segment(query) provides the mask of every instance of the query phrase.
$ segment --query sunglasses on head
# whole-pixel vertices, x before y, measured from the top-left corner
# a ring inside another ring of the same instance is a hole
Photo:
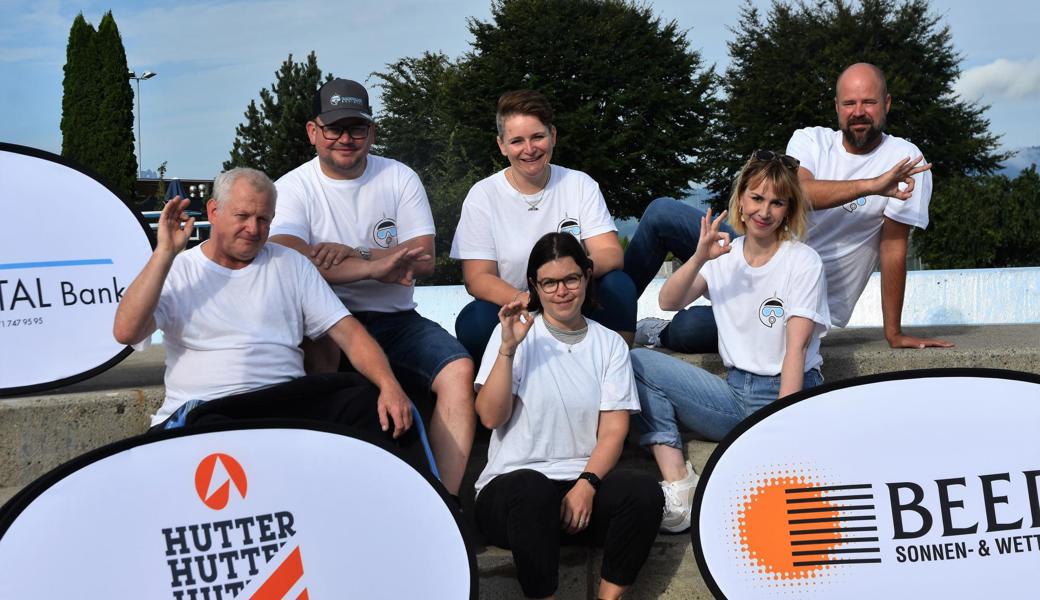
[[[751,159],[766,162],[777,160],[785,167],[793,171],[797,171],[800,164],[799,160],[786,154],[776,153],[770,150],[758,149],[752,153]]]

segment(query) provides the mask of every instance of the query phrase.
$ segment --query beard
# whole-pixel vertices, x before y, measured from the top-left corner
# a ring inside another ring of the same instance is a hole
[[[862,117],[855,119],[850,119],[842,130],[845,141],[851,146],[861,150],[872,146],[880,137],[886,124],[883,118],[876,124],[873,119],[866,117]],[[863,124],[869,125],[868,130],[861,132],[855,132],[851,126]]]

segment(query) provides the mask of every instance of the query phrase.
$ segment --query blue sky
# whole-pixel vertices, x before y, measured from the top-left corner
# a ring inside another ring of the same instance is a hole
[[[470,47],[466,17],[489,18],[488,0],[384,0],[376,2],[249,0],[227,1],[124,1],[0,0],[0,114],[0,140],[59,152],[62,70],[69,27],[79,11],[96,26],[104,12],[111,8],[122,33],[130,70],[158,72],[158,77],[141,83],[144,168],[155,169],[161,161],[168,161],[168,177],[213,177],[229,154],[235,131],[248,102],[273,81],[275,70],[290,52],[299,59],[315,49],[322,70],[364,81],[370,73],[399,58],[437,49],[455,59]],[[955,47],[964,58],[957,90],[965,98],[991,105],[987,115],[1008,150],[1040,144],[1040,45],[1036,41],[1040,15],[1034,0],[932,0],[932,7],[951,27]],[[698,0],[658,0],[647,2],[659,16],[677,21],[707,64],[715,63],[720,71],[728,64],[726,44],[739,13],[739,3]],[[755,4],[767,8],[768,2],[756,0]]]

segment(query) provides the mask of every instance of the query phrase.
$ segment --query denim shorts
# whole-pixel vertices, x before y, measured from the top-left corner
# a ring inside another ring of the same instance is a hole
[[[396,376],[404,387],[414,389],[418,388],[429,392],[436,377],[445,366],[461,358],[469,359],[470,355],[458,340],[435,322],[420,315],[414,310],[386,313],[370,311],[352,313],[382,348]]]

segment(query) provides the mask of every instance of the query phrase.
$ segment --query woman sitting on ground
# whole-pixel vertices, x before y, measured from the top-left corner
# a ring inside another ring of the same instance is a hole
[[[726,381],[702,369],[653,350],[638,349],[631,353],[642,411],[637,418],[641,445],[650,447],[662,473],[666,504],[662,530],[676,532],[690,527],[691,508],[697,477],[689,462],[684,463],[679,425],[708,440],[720,440],[747,416],[780,397],[821,384],[819,343],[830,324],[822,262],[815,251],[798,240],[805,231],[807,204],[797,177],[798,162],[790,156],[759,150],[745,164],[734,184],[728,210],[712,220],[710,209],[701,219],[696,251],[663,285],[658,299],[662,310],[679,310],[703,295],[709,298],[718,328],[718,351],[728,372]],[[732,240],[720,227],[728,211],[732,228],[743,236]]]
[[[552,598],[557,586],[560,544],[604,545],[604,554],[598,598],[615,599],[633,582],[654,541],[662,517],[663,495],[654,478],[644,473],[614,470],[628,431],[629,413],[639,410],[627,343],[616,333],[581,315],[593,305],[593,264],[575,237],[568,233],[547,233],[535,244],[527,264],[527,280],[533,292],[529,304],[517,298],[498,310],[499,323],[486,349],[476,381],[476,410],[483,424],[492,430],[487,466],[477,480],[476,520],[489,543],[512,550],[519,582],[527,598]]]
[[[585,173],[550,164],[557,139],[552,108],[544,96],[534,90],[518,90],[505,93],[499,98],[496,118],[498,147],[510,166],[473,185],[464,202],[449,256],[462,260],[464,281],[467,291],[476,299],[463,308],[456,321],[456,336],[478,361],[497,322],[498,308],[515,300],[529,301],[531,295],[524,271],[529,250],[542,235],[549,232],[566,232],[581,240],[595,264],[593,276],[597,281],[602,306],[590,315],[608,328],[621,333],[630,343],[635,328],[636,298],[634,283],[622,270],[623,256],[615,225],[598,185]]]

